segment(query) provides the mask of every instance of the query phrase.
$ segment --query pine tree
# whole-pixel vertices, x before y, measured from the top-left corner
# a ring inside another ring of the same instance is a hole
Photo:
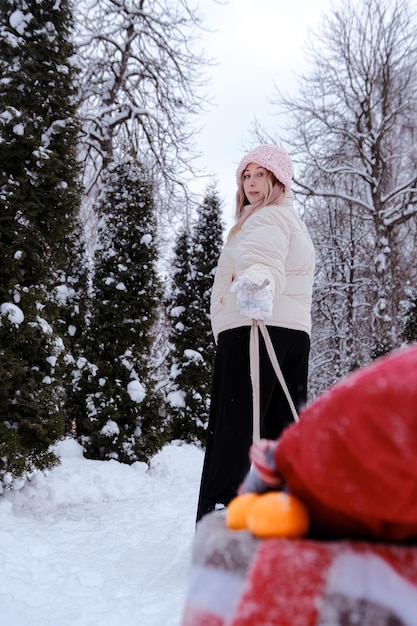
[[[72,242],[69,259],[69,265],[70,271],[65,275],[57,290],[57,299],[60,305],[60,314],[58,327],[66,339],[67,352],[65,356],[65,365],[63,373],[63,382],[65,390],[65,430],[68,435],[76,436],[76,424],[79,417],[84,411],[84,400],[79,392],[80,368],[85,360],[84,350],[85,348],[86,324],[88,312],[91,305],[89,297],[88,287],[90,271],[84,234],[81,225],[77,222],[71,237]]]
[[[173,325],[171,336],[172,349],[171,360],[171,390],[167,398],[171,405],[172,427],[172,437],[205,444],[210,402],[211,382],[215,347],[211,327],[209,308],[211,291],[215,270],[222,243],[223,225],[221,219],[221,204],[214,186],[207,190],[190,238],[185,230],[180,234],[175,252],[172,295],[168,309]]]
[[[188,228],[184,228],[178,236],[174,252],[171,293],[167,302],[167,314],[172,324],[169,336],[171,350],[168,359],[170,370],[169,392],[167,397],[172,418],[172,435],[174,439],[196,442],[198,440],[194,420],[189,414],[186,403],[186,391],[182,388],[181,381],[184,356],[189,345],[189,337],[191,330],[188,312],[192,301],[191,268],[190,235]]]
[[[410,343],[417,342],[417,287],[407,289],[408,300],[405,303],[405,312],[401,320],[403,325],[402,338],[406,343]]]
[[[11,484],[14,478],[24,476],[36,469],[45,469],[58,461],[49,448],[63,433],[65,399],[61,379],[61,365],[65,350],[63,339],[56,333],[55,324],[60,314],[60,289],[68,277],[68,258],[74,216],[79,204],[78,169],[76,160],[77,124],[75,117],[75,71],[71,63],[73,52],[71,40],[72,17],[67,0],[10,0],[0,4],[0,205],[0,306],[0,484]]]
[[[150,357],[153,340],[152,331],[156,318],[158,304],[161,298],[161,288],[156,269],[157,252],[156,239],[155,210],[151,186],[146,171],[132,160],[125,158],[124,162],[108,166],[102,194],[96,210],[100,217],[93,283],[93,307],[91,311],[85,347],[85,354],[78,391],[85,399],[85,417],[77,420],[78,433],[89,457],[99,459],[116,459],[122,462],[131,463],[137,460],[147,461],[166,441],[161,400],[155,388]]]

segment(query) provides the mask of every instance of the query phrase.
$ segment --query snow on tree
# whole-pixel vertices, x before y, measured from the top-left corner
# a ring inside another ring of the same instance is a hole
[[[402,304],[402,309],[400,317],[403,326],[402,335],[403,340],[407,343],[417,342],[417,287],[414,286],[407,289],[406,294],[407,297]]]
[[[215,347],[211,327],[209,310],[210,306],[210,296],[215,270],[222,245],[223,224],[221,217],[221,203],[215,188],[211,187],[207,191],[198,212],[197,220],[190,234],[186,228],[178,236],[173,265],[172,290],[167,310],[172,326],[170,340],[172,347],[170,358],[170,374],[171,388],[168,395],[168,401],[171,406],[172,430],[173,438],[205,444],[209,410],[212,375]]]
[[[311,39],[308,55],[311,71],[299,79],[299,95],[292,98],[277,92],[274,103],[289,121],[287,140],[296,165],[296,184],[297,198],[304,201],[304,213],[318,251],[315,302],[313,354],[312,364],[326,361],[329,375],[317,370],[317,389],[322,388],[353,367],[390,350],[399,344],[401,332],[397,312],[404,295],[404,285],[415,276],[415,231],[417,208],[417,34],[414,16],[406,0],[373,2],[348,0],[342,7],[331,9]]]
[[[88,312],[91,305],[89,294],[89,285],[90,271],[83,228],[78,219],[70,238],[71,246],[69,253],[69,271],[57,289],[57,299],[60,305],[59,328],[61,333],[66,339],[67,353],[64,358],[65,366],[63,372],[63,383],[66,391],[65,400],[65,429],[67,434],[74,434],[76,430],[76,422],[82,400],[77,392],[80,373],[79,363],[85,359],[84,350],[84,339],[86,332],[86,325]]]
[[[157,254],[154,201],[147,171],[132,159],[124,158],[123,162],[107,166],[101,196],[98,200],[97,212],[102,216],[99,224],[93,281],[93,296],[85,340],[84,358],[80,363],[78,394],[85,404],[77,417],[77,431],[88,457],[99,459],[117,459],[122,462],[131,463],[137,460],[147,461],[166,442],[165,415],[153,372],[153,364],[150,358],[153,340],[152,332],[162,291],[156,269]]]
[[[61,378],[65,344],[57,332],[61,310],[59,294],[68,277],[68,261],[75,214],[79,205],[78,167],[76,159],[77,122],[75,118],[73,48],[71,41],[72,16],[67,0],[10,0],[0,4],[0,246],[2,253],[0,261],[0,482],[4,485],[13,483],[14,478],[26,475],[34,470],[49,467],[57,460],[49,448],[63,433],[65,400]]]
[[[206,64],[201,54],[193,51],[192,46],[197,40],[201,19],[195,8],[191,8],[186,0],[174,3],[170,0],[141,0],[135,3],[128,0],[84,0],[78,4],[78,31],[77,44],[82,67],[81,115],[83,122],[83,146],[85,153],[85,185],[88,193],[95,184],[101,172],[113,158],[114,152],[122,146],[125,151],[137,154],[158,183],[165,182],[166,194],[178,185],[184,190],[183,172],[190,172],[194,148],[193,137],[196,131],[190,122],[205,106],[205,96],[202,92],[203,81],[202,69]]]

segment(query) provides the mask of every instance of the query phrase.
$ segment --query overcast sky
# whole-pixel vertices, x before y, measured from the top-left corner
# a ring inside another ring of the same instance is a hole
[[[232,222],[236,187],[235,171],[239,161],[248,148],[254,147],[252,133],[255,116],[271,134],[280,134],[279,121],[272,114],[272,107],[268,100],[275,94],[274,83],[282,86],[287,93],[295,92],[297,87],[296,74],[306,69],[304,47],[309,28],[315,28],[323,13],[336,4],[337,0],[226,0],[221,4],[211,0],[205,0],[200,4],[207,26],[214,32],[204,35],[203,44],[207,56],[214,59],[217,65],[208,69],[210,83],[208,89],[214,103],[208,112],[198,120],[205,126],[197,138],[197,148],[203,155],[198,164],[216,176],[219,193],[224,200],[224,215],[229,227]],[[208,180],[192,184],[192,190],[205,191]]]

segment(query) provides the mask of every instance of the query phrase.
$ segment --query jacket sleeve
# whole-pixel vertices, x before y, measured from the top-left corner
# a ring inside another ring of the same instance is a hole
[[[243,226],[237,254],[236,269],[237,277],[244,274],[256,283],[261,284],[268,279],[274,297],[282,292],[286,282],[285,263],[289,249],[291,232],[288,224],[275,207],[266,207],[250,217]]]

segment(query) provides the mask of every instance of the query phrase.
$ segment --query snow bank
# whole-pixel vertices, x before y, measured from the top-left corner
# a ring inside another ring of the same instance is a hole
[[[7,493],[0,501],[0,626],[144,626],[178,626],[184,604],[191,559],[191,549],[194,536],[196,505],[203,458],[202,451],[191,445],[168,445],[155,456],[149,469],[144,463],[124,465],[116,461],[94,461],[83,458],[81,446],[74,439],[65,439],[55,447],[62,464],[46,474],[38,473],[18,491]]]

